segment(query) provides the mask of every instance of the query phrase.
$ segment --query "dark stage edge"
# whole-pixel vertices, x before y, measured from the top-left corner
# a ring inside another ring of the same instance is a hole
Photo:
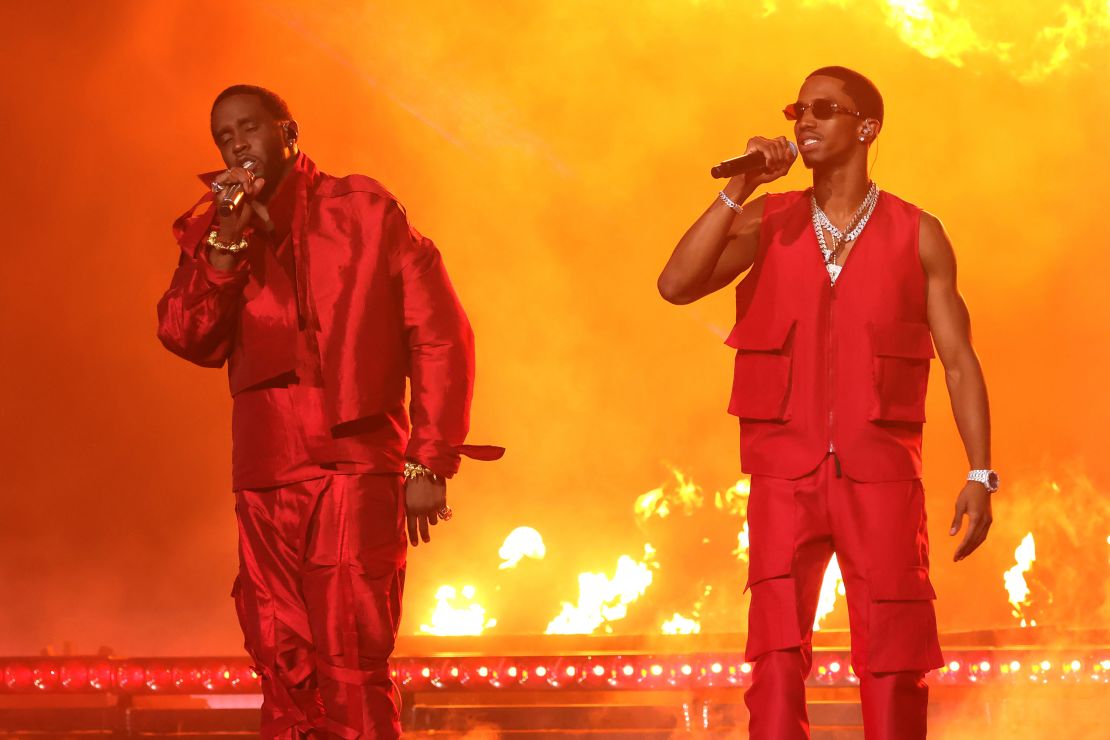
[[[569,692],[539,696],[520,694],[482,703],[471,695],[418,694],[405,697],[405,738],[451,740],[512,740],[570,738],[601,740],[704,738],[746,738],[747,715],[740,690],[727,690],[708,696],[666,691],[616,697]],[[167,738],[207,740],[257,737],[258,713],[256,709],[201,709],[179,706],[185,697],[159,697],[122,713],[115,707],[49,707],[40,701],[38,707],[0,708],[0,738],[30,740],[96,738]],[[955,686],[934,689],[930,709],[930,738],[943,739],[958,732],[959,737],[1007,737],[994,731],[1009,730],[1022,719],[1023,699],[983,691],[985,687]],[[858,693],[853,689],[811,688],[809,708],[813,740],[863,740]],[[1107,686],[1037,686],[1042,705],[1051,707],[1058,727],[1067,727],[1067,717],[1088,714],[1107,702]],[[1070,734],[1065,731],[1057,737],[1096,737],[1089,734]],[[965,733],[970,726],[979,730],[973,736]]]

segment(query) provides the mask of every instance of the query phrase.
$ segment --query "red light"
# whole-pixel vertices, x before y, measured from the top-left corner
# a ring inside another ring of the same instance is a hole
[[[30,689],[33,684],[33,672],[28,666],[21,664],[10,664],[5,667],[4,674],[5,684],[11,691],[24,691]]]
[[[149,690],[156,692],[164,692],[174,686],[174,678],[173,671],[169,668],[165,666],[149,666],[145,672],[145,683]]]
[[[146,680],[146,674],[145,670],[141,665],[133,663],[126,663],[119,666],[117,672],[117,683],[120,689],[126,691],[134,691],[141,690]]]
[[[221,665],[204,669],[200,673],[200,682],[204,689],[211,691],[218,691],[227,687],[231,674],[230,670],[225,666]]]
[[[114,668],[109,662],[101,662],[90,667],[88,682],[90,687],[98,691],[106,691],[113,688]]]
[[[59,680],[59,672],[55,664],[43,663],[36,666],[33,670],[33,685],[37,688],[45,691],[57,688]]]
[[[74,661],[70,661],[62,665],[60,672],[60,682],[61,686],[68,690],[78,690],[85,689],[89,683],[89,672],[87,666],[82,663]]]
[[[239,688],[243,686],[253,686],[259,683],[259,677],[252,666],[240,666],[229,669],[229,685],[235,688]]]

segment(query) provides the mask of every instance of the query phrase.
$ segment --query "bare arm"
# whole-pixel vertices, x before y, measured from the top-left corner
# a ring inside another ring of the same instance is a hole
[[[743,208],[739,214],[718,197],[681,238],[660,275],[657,284],[659,292],[665,300],[675,304],[691,303],[728,285],[738,276],[752,266],[758,246],[764,198],[760,197]],[[762,171],[734,177],[722,191],[737,204],[743,204],[758,186],[785,175],[796,157],[789,149],[785,137],[772,140],[756,138],[749,141],[748,152],[762,151],[769,165]]]
[[[921,217],[919,251],[927,282],[927,310],[929,324],[944,371],[954,416],[971,469],[985,469],[991,466],[989,405],[986,386],[979,361],[971,342],[970,316],[965,303],[957,288],[955,254],[950,241],[939,220],[924,212]],[[968,518],[968,529],[954,556],[957,561],[969,556],[985,539],[992,522],[991,499],[984,486],[978,483],[970,482],[965,484],[957,499],[950,535],[958,534],[965,514]]]

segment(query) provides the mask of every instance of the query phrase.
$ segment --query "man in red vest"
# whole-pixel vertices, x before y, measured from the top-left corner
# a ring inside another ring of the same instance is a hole
[[[220,367],[227,361],[232,398],[232,478],[239,529],[240,570],[233,592],[248,651],[263,682],[262,737],[270,737],[396,738],[400,735],[399,707],[388,664],[398,630],[406,561],[406,529],[411,545],[429,541],[429,527],[450,518],[445,481],[457,472],[461,455],[493,460],[503,449],[465,445],[474,375],[473,334],[434,244],[411,227],[398,201],[376,181],[360,175],[337,178],[322,173],[298,148],[299,129],[283,99],[263,88],[239,84],[221,92],[211,108],[211,132],[228,170],[200,176],[213,189],[173,225],[181,253],[171,284],[158,306],[158,337],[169,350],[201,366]],[[222,216],[213,202],[229,200],[238,191],[238,205]],[[405,406],[406,376],[411,379],[411,421]]]
[[[860,681],[865,730],[869,740],[925,738],[928,694],[924,673],[942,665],[928,567],[928,545],[921,471],[921,439],[929,365],[936,345],[971,470],[956,501],[950,536],[969,523],[953,559],[962,561],[984,541],[991,523],[991,493],[998,488],[997,476],[990,468],[989,410],[984,377],[971,343],[969,314],[956,286],[956,257],[938,219],[878,188],[868,179],[868,151],[884,124],[882,96],[866,77],[842,67],[825,67],[811,74],[784,113],[794,124],[797,151],[784,139],[751,138],[747,150],[765,155],[764,169],[733,178],[677,245],[658,281],[660,293],[671,303],[686,304],[725,287],[746,271],[736,290],[737,321],[726,343],[737,350],[730,412],[740,418],[742,468],[751,475],[748,660],[754,663],[752,687],[746,693],[752,740],[795,740],[810,736],[803,686],[812,663],[812,626],[824,571],[834,551],[844,575],[851,629],[853,668]],[[786,175],[798,153],[814,174],[811,190],[765,195],[745,203],[757,187]]]

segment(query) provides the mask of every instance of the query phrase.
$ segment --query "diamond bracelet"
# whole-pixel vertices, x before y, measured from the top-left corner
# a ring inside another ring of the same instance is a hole
[[[743,206],[735,202],[725,194],[723,190],[719,192],[719,198],[730,208],[738,214],[743,213]]]

